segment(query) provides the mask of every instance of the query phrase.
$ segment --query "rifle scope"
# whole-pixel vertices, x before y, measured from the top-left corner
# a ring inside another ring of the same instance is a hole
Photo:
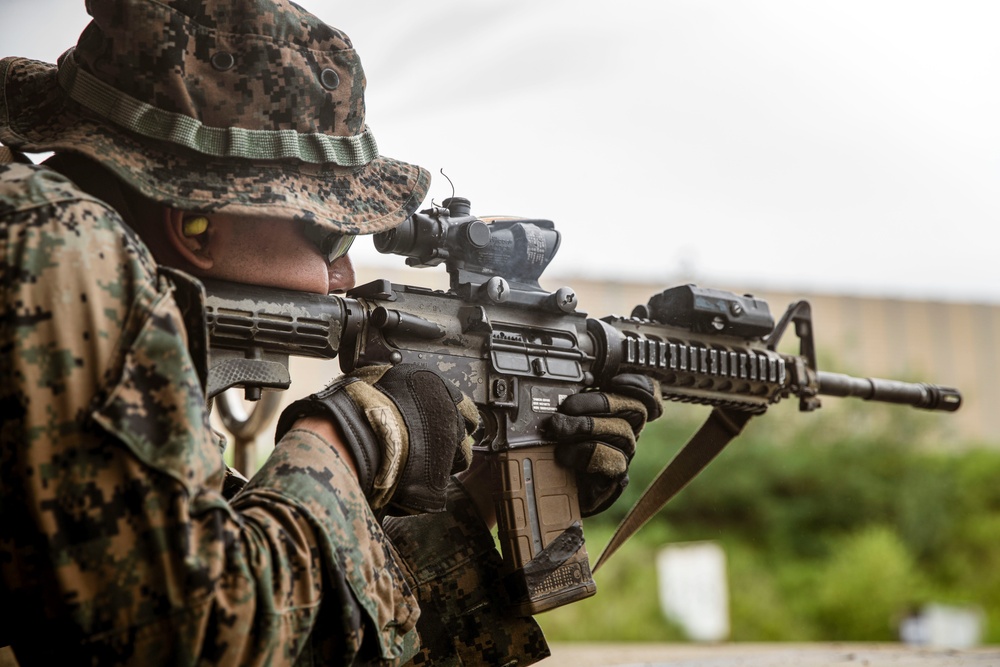
[[[408,266],[429,267],[445,263],[450,274],[475,274],[483,276],[502,276],[513,285],[538,289],[537,281],[555,255],[560,245],[560,234],[550,220],[515,218],[489,218],[485,221],[471,214],[470,200],[458,196],[445,199],[442,207],[433,207],[412,215],[396,228],[374,235],[374,244],[379,253],[405,256]]]

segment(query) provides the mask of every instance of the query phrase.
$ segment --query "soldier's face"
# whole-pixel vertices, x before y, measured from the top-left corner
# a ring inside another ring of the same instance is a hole
[[[354,286],[355,278],[353,266],[347,254],[329,264],[317,246],[305,237],[299,224],[288,221],[266,221],[242,219],[236,216],[213,214],[211,218],[211,233],[207,246],[212,258],[212,267],[203,273],[209,277],[251,284],[324,294],[344,291]]]

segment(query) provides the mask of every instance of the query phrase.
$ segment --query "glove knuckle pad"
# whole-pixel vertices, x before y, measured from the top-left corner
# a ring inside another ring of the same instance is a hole
[[[404,469],[395,503],[409,508],[429,511],[443,508],[445,490],[455,459],[456,451],[466,436],[464,417],[460,414],[457,403],[463,398],[449,383],[432,371],[413,365],[400,365],[386,372],[376,385],[398,405],[410,437],[410,460]]]
[[[573,416],[556,413],[550,418],[547,427],[548,434],[557,440],[575,441],[592,437],[595,429],[593,418],[586,416]]]
[[[592,415],[609,414],[610,409],[608,397],[604,394],[600,392],[582,392],[570,396],[565,399],[560,406],[560,411],[566,414],[578,416],[583,415]]]

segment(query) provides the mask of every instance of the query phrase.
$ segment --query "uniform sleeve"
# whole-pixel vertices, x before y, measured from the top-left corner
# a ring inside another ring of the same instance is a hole
[[[407,569],[407,574],[417,594],[421,610],[417,627],[421,641],[420,651],[411,661],[411,665],[455,666],[460,665],[528,665],[549,656],[548,646],[538,625],[532,617],[520,617],[510,613],[503,593],[501,574],[502,560],[491,535],[460,484],[453,479],[448,490],[448,507],[445,513],[389,518],[385,519],[385,529]]]
[[[3,276],[0,307],[0,415],[0,619],[22,664],[291,664],[302,654],[312,660],[314,644],[330,662],[405,660],[415,651],[416,603],[353,477],[333,449],[309,431],[288,433],[264,468],[230,504],[221,494],[224,467],[208,421],[203,391],[188,350],[186,332],[168,280],[159,277],[147,250],[107,207],[83,195],[58,174],[36,167],[0,166],[0,248]]]

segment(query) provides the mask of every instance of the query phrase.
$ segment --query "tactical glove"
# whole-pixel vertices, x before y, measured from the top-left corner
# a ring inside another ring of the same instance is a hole
[[[279,440],[299,418],[316,415],[330,418],[339,426],[344,445],[351,451],[358,471],[359,482],[373,511],[385,509],[391,513],[439,512],[445,510],[446,488],[451,474],[465,470],[471,461],[472,435],[479,426],[479,413],[472,401],[434,372],[413,364],[401,364],[394,366],[373,366],[359,369],[336,380],[323,390],[288,406],[279,418],[276,435]]]
[[[636,440],[646,423],[662,415],[659,385],[656,381],[640,374],[621,374],[612,378],[601,391],[585,391],[567,397],[547,424],[547,434],[557,442],[556,459],[562,465],[576,471],[581,515],[585,517],[597,514],[611,506],[628,484],[628,466],[635,452]]]

